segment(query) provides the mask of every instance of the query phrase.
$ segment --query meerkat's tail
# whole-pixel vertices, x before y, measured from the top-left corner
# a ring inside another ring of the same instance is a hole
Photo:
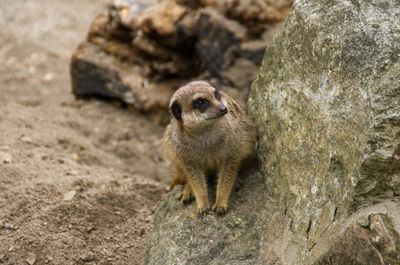
[[[168,192],[171,192],[175,186],[175,185],[179,184],[178,181],[179,183],[179,179],[175,177],[172,182],[169,188]]]

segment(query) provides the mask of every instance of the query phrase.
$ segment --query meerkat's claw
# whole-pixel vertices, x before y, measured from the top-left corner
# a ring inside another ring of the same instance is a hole
[[[222,216],[226,214],[227,212],[227,207],[225,206],[215,206],[217,205],[213,206],[213,209],[212,209],[214,213],[215,213],[219,216]]]
[[[194,197],[190,186],[187,184],[184,188],[181,194],[178,198],[183,204],[189,204],[193,199],[194,201]]]
[[[209,211],[209,207],[207,206],[203,206],[205,207],[201,207],[197,209],[197,213],[198,217],[202,217],[208,213]]]
[[[191,203],[194,199],[193,195],[190,193],[188,193],[182,192],[180,196],[178,198],[183,204],[187,204]]]

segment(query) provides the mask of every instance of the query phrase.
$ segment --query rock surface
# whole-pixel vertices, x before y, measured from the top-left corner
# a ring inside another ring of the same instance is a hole
[[[347,220],[347,225],[343,227],[340,235],[336,238],[329,251],[318,260],[315,264],[369,264],[373,265],[382,264],[399,264],[400,258],[400,208],[398,203],[388,202],[384,202],[362,210]]]
[[[369,246],[381,254],[368,262],[389,262],[384,250],[371,239],[362,243],[356,238],[366,238],[365,231],[359,227],[344,225],[349,215],[384,200],[397,200],[400,193],[400,81],[400,5],[398,1],[299,1],[294,4],[284,27],[267,50],[257,79],[252,86],[248,103],[249,108],[259,128],[259,139],[258,154],[267,189],[281,201],[282,209],[286,216],[287,227],[282,226],[282,245],[275,253],[283,264],[310,264],[322,257],[341,256],[330,246],[340,233],[342,238],[336,240],[347,257],[362,256],[351,264],[364,264],[368,257],[363,255],[363,248]],[[333,258],[326,258],[319,264],[350,264]],[[354,240],[360,243],[349,248],[352,239],[347,234],[354,235]],[[396,262],[400,261],[397,256],[393,258]]]
[[[263,191],[262,176],[254,168],[241,176],[243,185],[238,192],[233,192],[230,202],[230,210],[225,217],[217,217],[211,213],[201,218],[195,214],[195,202],[188,206],[182,204],[177,198],[182,190],[176,189],[162,199],[155,212],[154,229],[147,243],[147,251],[146,264],[194,264],[198,265],[215,264],[258,264],[261,242],[260,232],[262,225],[259,218],[261,209],[267,209],[272,212],[273,203],[270,204]],[[210,198],[214,197],[210,191]],[[263,204],[267,203],[267,207]]]
[[[214,85],[231,92],[232,96],[244,103],[251,83],[255,78],[264,50],[289,10],[293,0],[282,0],[271,3],[259,0],[237,0],[229,3],[225,1],[180,1],[176,0],[148,1],[115,0],[109,7],[107,13],[99,16],[94,20],[85,42],[80,45],[72,56],[70,68],[74,95],[81,97],[94,96],[117,99],[133,107],[138,111],[151,113],[159,123],[167,121],[166,113],[169,98],[176,89],[183,84],[194,79],[211,79]]]
[[[197,218],[192,209],[183,209],[180,201],[176,200],[177,191],[169,196],[169,200],[164,201],[159,204],[155,217],[155,229],[147,244],[147,264],[222,264],[236,263],[245,264],[256,264],[259,250],[259,235],[254,227],[256,220],[256,215],[245,212],[236,212],[224,218],[219,219],[212,215],[208,215],[201,219]]]

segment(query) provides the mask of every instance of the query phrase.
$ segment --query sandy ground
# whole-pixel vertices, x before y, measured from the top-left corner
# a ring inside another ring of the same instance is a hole
[[[94,100],[84,101],[76,100],[71,92],[69,73],[69,59],[72,52],[84,37],[94,16],[105,9],[106,0],[2,0],[0,8],[0,264],[142,264],[144,260],[146,239],[151,231],[154,208],[172,177],[159,151],[159,143],[163,130],[145,117],[111,103]]]

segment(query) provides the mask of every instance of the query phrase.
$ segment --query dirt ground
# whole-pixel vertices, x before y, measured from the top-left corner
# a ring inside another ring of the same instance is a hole
[[[155,205],[166,192],[166,188],[172,177],[159,151],[159,142],[164,128],[154,124],[146,117],[110,103],[97,100],[82,101],[75,99],[71,92],[69,72],[69,59],[72,52],[83,39],[95,15],[104,10],[108,0],[2,0],[0,11],[0,264],[142,264],[144,260],[146,239],[151,231]]]

